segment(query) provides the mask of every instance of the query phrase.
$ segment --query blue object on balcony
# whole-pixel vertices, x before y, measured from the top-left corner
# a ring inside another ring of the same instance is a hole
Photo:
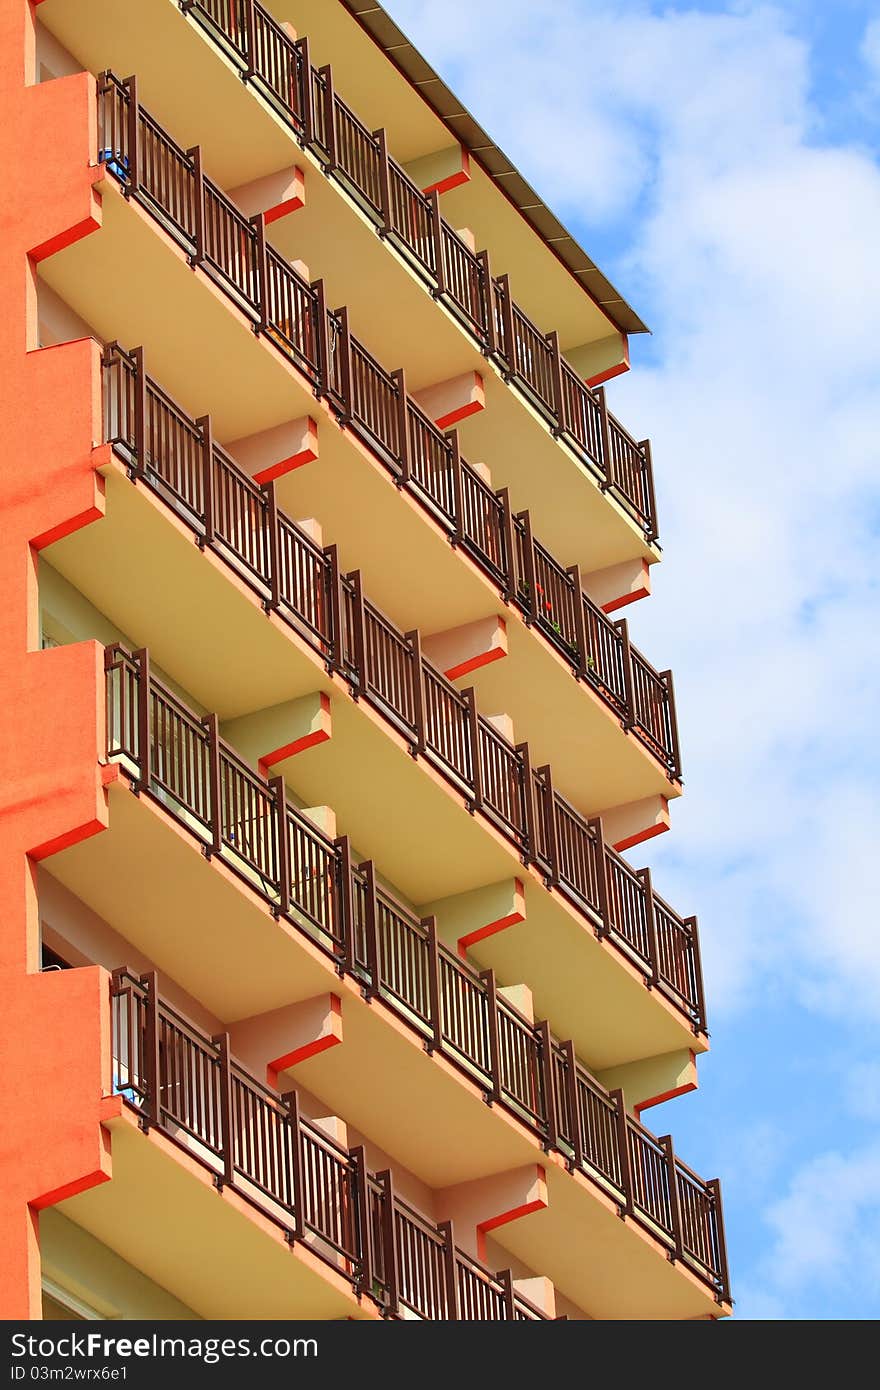
[[[110,149],[104,149],[99,152],[99,160],[105,163],[109,171],[121,182],[128,182],[129,160],[120,150],[115,152]]]

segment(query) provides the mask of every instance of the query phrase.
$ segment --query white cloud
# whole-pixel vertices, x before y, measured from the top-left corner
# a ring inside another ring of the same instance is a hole
[[[880,171],[859,146],[818,144],[821,114],[810,93],[812,55],[780,9],[747,2],[724,14],[669,9],[655,14],[645,4],[562,3],[536,8],[523,0],[451,1],[441,8],[422,0],[396,0],[392,10],[554,207],[586,224],[619,230],[623,286],[637,303],[650,299],[662,356],[611,387],[611,406],[636,433],[652,436],[666,561],[655,575],[655,598],[629,613],[634,639],[657,664],[674,668],[685,759],[686,797],[673,808],[673,833],[645,848],[667,897],[701,916],[711,1012],[757,1006],[780,994],[812,1009],[851,1017],[858,1009],[880,1014],[880,951],[871,863],[880,828],[876,797],[877,567],[880,359],[876,229],[880,222]],[[880,55],[880,21],[867,30],[862,53],[869,62]]]
[[[880,83],[880,17],[870,21],[866,27],[862,40],[861,51],[863,59],[871,71],[875,81]]]

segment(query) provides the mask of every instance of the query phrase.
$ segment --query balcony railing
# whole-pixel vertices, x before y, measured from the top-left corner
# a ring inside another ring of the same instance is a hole
[[[276,506],[274,483],[259,488],[213,440],[209,419],[191,420],[144,371],[142,350],[129,354],[112,344],[105,355],[104,433],[135,478],[147,484],[194,532],[201,546],[210,546],[298,635],[408,740],[413,752],[428,759],[469,802],[511,840],[526,863],[533,863],[584,915],[597,934],[608,936],[687,1017],[697,1032],[706,1026],[695,918],[681,919],[652,895],[647,871],[637,874],[604,843],[600,820],[588,821],[554,791],[550,767],[532,768],[527,743],[512,746],[476,710],[473,689],[460,692],[422,656],[418,631],[402,633],[364,597],[359,573],[341,575],[335,547],[321,549]],[[623,652],[608,656],[618,664],[609,679],[625,685],[621,672],[628,669]],[[554,593],[545,567],[531,569],[533,590],[540,572],[548,592]],[[516,535],[528,537],[528,517],[523,518]]]
[[[182,151],[139,105],[135,78],[124,84],[106,73],[101,83],[99,147],[108,171],[144,206],[251,319],[256,328],[305,374],[319,396],[326,396],[342,422],[358,434],[395,478],[419,500],[455,543],[462,546],[571,664],[576,676],[589,684],[661,763],[671,780],[680,778],[681,768],[671,671],[658,672],[630,647],[626,620],[612,621],[584,594],[577,568],[564,569],[532,536],[525,512],[512,518],[506,489],[495,493],[460,455],[456,433],[442,434],[407,393],[404,371],[387,372],[350,331],[347,310],[327,311],[322,282],[310,285],[266,242],[263,218],[247,219],[203,173],[199,148]]]
[[[507,276],[493,277],[487,252],[474,253],[440,213],[439,194],[425,195],[388,152],[385,130],[370,131],[336,93],[331,66],[316,69],[310,62],[308,38],[292,39],[261,4],[231,0],[182,0],[181,8],[192,15],[290,127],[299,142],[317,156],[328,175],[341,181],[382,234],[391,239],[434,292],[452,309],[485,354],[498,362],[507,377],[518,384],[552,427],[623,504],[652,541],[658,536],[649,441],[637,442],[607,410],[603,389],[591,390],[560,353],[557,333],[542,334],[512,298]]]
[[[493,971],[477,972],[438,939],[434,918],[419,919],[380,886],[372,861],[354,866],[347,837],[331,840],[286,799],[284,778],[262,779],[219,737],[215,714],[199,719],[149,674],[148,654],[128,655],[117,645],[106,650],[108,756],[123,765],[136,791],[151,795],[198,839],[209,857],[215,854],[261,896],[274,914],[284,916],[332,958],[337,969],[355,978],[367,998],[379,998],[420,1036],[427,1050],[441,1052],[481,1087],[488,1102],[500,1104],[598,1186],[664,1245],[671,1257],[681,1259],[725,1299],[728,1292],[719,1185],[702,1181],[678,1160],[668,1137],[658,1140],[627,1114],[622,1092],[607,1092],[575,1057],[572,1044],[555,1040],[546,1023],[532,1024],[498,993]],[[664,934],[664,954],[677,955],[676,936],[665,937],[676,922],[667,908],[652,898],[649,885],[606,851],[605,868],[593,857],[597,897],[605,895],[608,913],[627,912],[650,901],[654,930]]]
[[[390,1172],[372,1173],[367,1167],[363,1148],[344,1149],[300,1113],[296,1091],[280,1095],[261,1084],[232,1058],[228,1033],[208,1037],[161,999],[155,971],[138,978],[122,968],[111,977],[111,1011],[114,1088],[138,1113],[143,1129],[160,1129],[213,1172],[218,1186],[229,1185],[285,1229],[291,1243],[300,1242],[350,1281],[356,1292],[375,1301],[386,1318],[411,1317],[434,1320],[547,1320],[547,1316],[514,1288],[510,1270],[492,1273],[456,1246],[451,1222],[435,1224],[396,1196]]]

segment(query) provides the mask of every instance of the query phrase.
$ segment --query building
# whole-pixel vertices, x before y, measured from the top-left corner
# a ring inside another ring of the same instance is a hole
[[[650,450],[608,411],[602,383],[627,367],[627,337],[641,322],[377,5],[355,0],[11,0],[0,9],[4,222],[0,496],[3,512],[0,1039],[4,1116],[0,1306],[10,1317],[567,1319],[719,1317],[730,1310],[720,1193],[641,1123],[645,1108],[692,1088],[707,1038],[696,923],[667,904],[621,853],[664,829],[681,781],[672,681],[630,645],[624,606],[646,595],[658,545]]]

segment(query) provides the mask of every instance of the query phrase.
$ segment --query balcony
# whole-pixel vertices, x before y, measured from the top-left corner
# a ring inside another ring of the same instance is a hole
[[[545,1315],[516,1289],[509,1270],[494,1275],[456,1246],[451,1222],[436,1224],[396,1196],[390,1172],[370,1173],[362,1149],[346,1150],[299,1112],[296,1091],[281,1095],[266,1088],[230,1055],[228,1034],[210,1038],[161,999],[155,973],[138,979],[124,969],[114,972],[110,995],[114,1089],[144,1131],[157,1131],[211,1173],[215,1186],[235,1193],[283,1232],[290,1246],[308,1257],[301,1263],[288,1261],[279,1280],[277,1250],[251,1233],[245,1261],[239,1266],[235,1297],[254,1298],[241,1284],[254,1282],[277,1315],[339,1317],[348,1312],[338,1286],[348,1282],[355,1296],[387,1318],[514,1320],[544,1320]],[[224,1203],[214,1203],[214,1224],[202,1210],[206,1196],[179,1172],[173,1149],[151,1147],[124,1120],[112,1122],[114,1181],[65,1203],[62,1211],[140,1267],[158,1258],[139,1221],[117,1220],[119,1202],[127,1197],[141,1214],[152,1209],[161,1241],[173,1247],[177,1205],[187,1197],[197,1208],[211,1249],[223,1251],[231,1222]],[[181,1296],[192,1298],[192,1285],[208,1300],[211,1280],[192,1266],[191,1245],[178,1267]],[[134,1173],[144,1176],[137,1198],[127,1189]],[[273,1277],[285,1292],[263,1289]],[[328,1282],[321,1288],[320,1266],[324,1265]],[[203,1315],[212,1316],[211,1303],[202,1302]]]
[[[669,1140],[657,1140],[627,1113],[622,1093],[608,1093],[578,1060],[572,1043],[557,1041],[546,1023],[532,1024],[500,993],[493,972],[477,972],[438,939],[433,919],[418,919],[383,889],[371,862],[355,866],[345,837],[332,842],[286,800],[281,777],[267,785],[216,736],[214,720],[198,721],[154,681],[147,706],[137,666],[119,652],[108,652],[108,751],[140,793],[121,817],[110,811],[114,882],[143,880],[142,862],[164,865],[160,878],[186,920],[197,905],[189,933],[182,933],[152,888],[137,895],[128,921],[119,923],[130,941],[150,951],[221,1017],[246,1017],[292,997],[294,980],[306,998],[317,991],[321,958],[369,1004],[353,1015],[355,1053],[341,1047],[308,1064],[319,1095],[394,1152],[438,1186],[468,1179],[468,1153],[502,1170],[524,1160],[522,1135],[555,1156],[558,1211],[571,1204],[563,1169],[569,1168],[586,1180],[577,1193],[597,1193],[718,1295],[727,1298],[719,1192],[678,1161]],[[245,946],[217,892],[217,869],[226,870],[263,903],[279,944],[253,923]],[[420,1125],[400,1127],[399,1105],[364,1094],[361,1066],[399,1075],[428,1108]],[[55,856],[52,872],[86,898],[85,879],[107,880],[102,837]],[[185,866],[171,840],[159,841],[137,808],[141,800],[156,803],[213,861],[213,870],[197,855]],[[420,1074],[413,1072],[414,1059],[386,1053],[404,1041],[380,1021],[386,1010],[424,1051]],[[293,968],[278,955],[282,930],[314,949]],[[211,952],[199,948],[198,913],[211,921]],[[239,968],[232,982],[222,961],[252,959],[254,976]],[[516,1253],[534,1268],[553,1269],[528,1246]],[[502,1132],[491,1121],[495,1108],[514,1125]],[[545,1226],[534,1220],[538,1245]],[[613,1238],[614,1224],[600,1238]]]
[[[86,14],[66,15],[50,0],[46,21],[95,71],[112,63],[119,70],[137,70],[155,108],[204,145],[204,160],[229,189],[292,163],[301,144],[308,153],[313,205],[271,227],[271,237],[284,254],[310,257],[332,282],[344,284],[346,296],[358,314],[371,319],[383,352],[405,350],[417,388],[490,362],[487,386],[491,399],[485,414],[466,422],[472,450],[497,459],[500,480],[521,492],[539,475],[562,505],[548,507],[539,493],[535,506],[552,545],[600,568],[634,556],[655,560],[656,523],[649,447],[631,437],[607,411],[603,392],[591,390],[560,354],[557,334],[542,334],[511,297],[507,280],[489,270],[488,257],[475,255],[386,151],[380,134],[371,135],[333,92],[330,69],[315,70],[307,60],[307,40],[294,43],[258,5],[252,10],[259,33],[251,67],[237,39],[244,36],[237,7],[195,6],[184,24],[161,4],[146,4],[130,29],[120,30],[112,5],[97,2]],[[344,236],[328,238],[322,209],[344,223]],[[330,202],[321,188],[320,168],[328,170],[338,194]],[[212,38],[222,54],[211,71],[204,61],[212,46],[201,35]],[[239,71],[261,98],[255,101],[232,75]],[[401,314],[385,313],[389,301],[401,304]],[[389,256],[374,230],[395,250]],[[425,289],[442,305],[439,313]]]

